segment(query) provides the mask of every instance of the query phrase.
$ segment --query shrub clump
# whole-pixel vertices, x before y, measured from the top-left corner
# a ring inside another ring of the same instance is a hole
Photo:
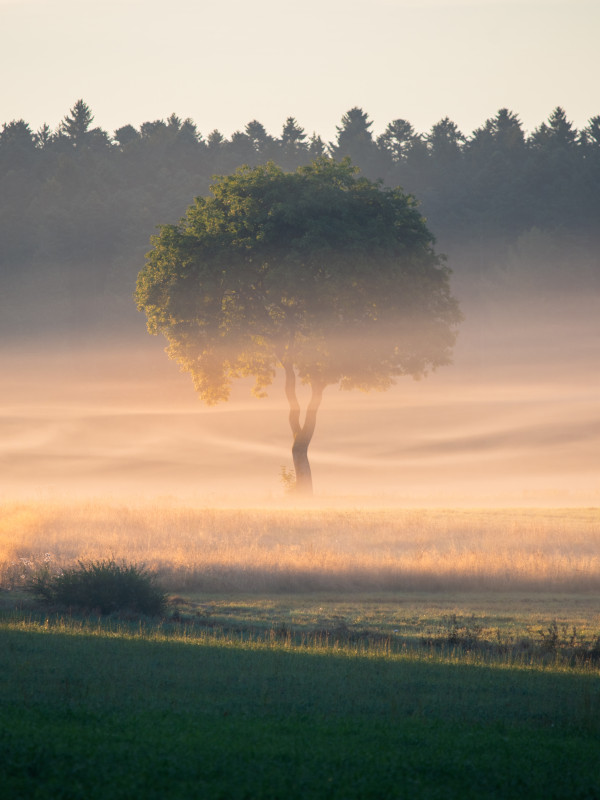
[[[80,561],[77,566],[63,570],[60,574],[52,575],[49,570],[43,570],[34,575],[29,582],[27,589],[44,603],[49,605],[73,608],[86,612],[94,611],[104,614],[127,612],[149,616],[163,615],[166,607],[166,595],[156,583],[155,577],[144,568],[110,559],[85,563]]]

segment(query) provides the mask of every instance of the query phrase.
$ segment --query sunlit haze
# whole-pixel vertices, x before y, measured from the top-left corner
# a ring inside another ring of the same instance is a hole
[[[111,133],[119,127],[167,117],[172,113],[193,119],[204,136],[217,127],[226,137],[256,118],[275,136],[288,116],[294,116],[310,135],[315,130],[326,141],[332,140],[343,113],[357,105],[370,114],[377,134],[393,119],[407,118],[420,133],[448,115],[467,135],[504,106],[518,114],[526,130],[536,128],[558,104],[580,129],[597,111],[597,35],[600,25],[600,5],[594,0],[378,0],[312,0],[293,4],[272,0],[207,2],[140,0],[0,0],[0,70],[7,77],[2,86],[2,121],[24,118],[34,130],[46,123],[54,129],[77,98],[83,98],[95,113],[95,124]]]
[[[597,797],[600,729],[600,117],[600,0],[0,0],[0,734],[3,766],[1,797],[393,797],[513,797]]]
[[[388,393],[341,392],[333,386],[326,390],[311,451],[317,503],[419,506],[543,506],[599,505],[598,456],[600,445],[597,371],[590,366],[600,360],[597,320],[600,315],[597,300],[578,297],[558,308],[548,305],[530,309],[531,317],[521,309],[470,309],[456,348],[455,363],[418,382],[405,377]],[[147,498],[173,498],[229,505],[286,503],[279,469],[291,466],[289,428],[281,375],[264,401],[251,398],[249,381],[237,386],[230,402],[211,408],[200,405],[189,379],[163,353],[164,342],[141,332],[126,348],[118,343],[57,342],[57,347],[23,344],[4,353],[0,457],[11,466],[1,486],[4,497],[56,497],[108,495],[133,502]]]
[[[275,0],[205,2],[141,0],[0,0],[0,68],[4,76],[0,123],[23,118],[34,132],[46,123],[54,130],[80,97],[89,105],[96,125],[112,135],[117,128],[177,116],[191,118],[204,138],[216,127],[227,137],[256,119],[275,137],[291,115],[306,132],[333,142],[343,114],[357,106],[369,115],[375,136],[400,117],[423,133],[447,116],[468,136],[504,107],[517,115],[526,133],[535,130],[558,105],[579,132],[600,112],[597,89],[600,4],[595,0],[336,0],[290,4]],[[203,502],[278,504],[286,499],[281,472],[291,468],[288,412],[281,373],[264,401],[251,398],[247,380],[236,385],[231,401],[211,408],[201,405],[190,380],[164,353],[165,340],[148,336],[133,299],[134,283],[156,225],[176,219],[195,192],[206,191],[214,163],[210,154],[171,169],[161,149],[147,149],[138,170],[135,153],[107,167],[90,165],[74,177],[50,148],[48,175],[32,166],[31,183],[7,166],[5,183],[6,277],[1,323],[0,459],[5,465],[0,497],[96,495],[203,498]],[[527,179],[538,193],[521,193],[518,161],[504,197],[496,200],[497,173],[483,171],[480,185],[444,195],[455,179],[432,189],[425,179],[433,231],[454,272],[452,287],[464,313],[452,364],[418,382],[403,377],[388,393],[363,394],[326,388],[310,452],[317,502],[414,506],[489,505],[598,505],[600,350],[594,182],[587,179],[585,155],[572,190],[583,211],[588,238],[581,237],[577,210],[564,227],[560,180],[556,206],[546,205],[548,175],[534,159]],[[182,193],[159,183],[167,172]],[[489,201],[485,214],[477,216],[483,194]]]
[[[600,0],[0,0],[0,734],[3,766],[1,797],[392,797],[515,797],[598,797],[600,713]]]

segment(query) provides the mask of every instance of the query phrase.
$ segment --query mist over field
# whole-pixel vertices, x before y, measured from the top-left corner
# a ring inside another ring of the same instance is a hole
[[[278,375],[265,400],[252,399],[249,381],[236,383],[230,401],[208,409],[196,397],[191,380],[164,354],[165,340],[148,336],[143,315],[136,311],[132,292],[157,225],[178,221],[195,196],[206,196],[214,174],[231,175],[240,164],[260,165],[272,160],[290,173],[322,158],[351,159],[365,176],[414,194],[435,242],[435,252],[448,255],[452,291],[464,312],[452,363],[418,382],[402,377],[389,392],[365,394],[326,387],[309,453],[317,503],[421,506],[486,505],[597,505],[600,498],[597,457],[600,433],[600,297],[598,227],[600,156],[600,116],[578,131],[559,105],[534,131],[526,132],[517,114],[504,108],[467,136],[446,116],[426,132],[417,132],[408,120],[395,119],[377,136],[367,113],[356,106],[343,115],[335,143],[305,131],[293,116],[286,119],[280,135],[272,135],[255,119],[228,139],[217,130],[203,135],[192,120],[176,117],[122,127],[111,133],[94,126],[92,108],[79,99],[54,132],[47,125],[35,133],[25,119],[3,124],[0,134],[0,371],[0,460],[3,470],[0,498],[110,496],[131,500],[158,496],[236,505],[290,502],[281,480],[281,468],[291,469],[291,439],[282,373]]]
[[[420,506],[597,505],[600,499],[597,455],[600,449],[599,302],[596,297],[565,293],[544,298],[463,300],[464,319],[452,363],[420,381],[402,377],[388,393],[340,392],[335,386],[326,389],[310,451],[317,503]],[[266,399],[251,398],[249,380],[238,383],[229,402],[208,409],[197,399],[191,381],[164,353],[164,339],[148,336],[141,323],[117,337],[76,327],[61,336],[14,340],[0,350],[3,386],[0,421],[0,458],[5,468],[0,498],[72,498],[105,495],[132,502],[159,497],[214,504],[251,505],[290,503],[280,479],[281,466],[291,467],[289,432],[282,374],[278,376]]]
[[[279,1],[171,4],[116,2],[0,0],[6,76],[0,138],[0,797],[153,798],[223,797],[352,798],[376,797],[597,798],[600,709],[600,115],[593,107],[598,2],[554,0],[413,0],[287,5]]]

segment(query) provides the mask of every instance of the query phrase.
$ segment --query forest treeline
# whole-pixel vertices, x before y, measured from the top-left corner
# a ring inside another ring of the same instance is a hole
[[[483,278],[520,282],[539,288],[600,281],[599,247],[600,241],[600,114],[578,131],[559,106],[528,135],[516,114],[504,108],[467,136],[448,117],[437,122],[428,133],[417,132],[408,120],[395,119],[376,137],[368,113],[357,107],[343,115],[334,141],[326,142],[316,133],[309,135],[293,117],[287,118],[278,137],[270,135],[256,119],[227,139],[216,129],[204,137],[192,120],[176,117],[146,122],[138,128],[128,124],[111,133],[94,126],[93,111],[79,99],[54,131],[45,125],[35,132],[24,119],[2,124],[0,135],[0,266],[6,296],[53,297],[59,306],[78,296],[109,297],[116,317],[124,310],[131,313],[133,284],[157,224],[177,221],[195,196],[207,194],[213,175],[228,174],[242,164],[254,165],[271,161],[290,171],[320,155],[350,159],[366,176],[414,194],[452,269],[466,282]]]

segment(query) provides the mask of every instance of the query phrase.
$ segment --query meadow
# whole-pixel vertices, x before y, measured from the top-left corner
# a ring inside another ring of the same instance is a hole
[[[596,509],[435,510],[310,508],[234,509],[197,508],[163,501],[134,505],[98,502],[64,503],[27,501],[3,503],[0,524],[0,764],[4,798],[218,798],[403,798],[598,798],[600,747],[600,512]],[[53,570],[107,556],[147,565],[170,594],[168,614],[160,620],[123,615],[106,617],[41,607],[23,590],[29,575],[42,565]]]
[[[17,586],[27,570],[46,562],[62,568],[81,560],[111,557],[142,563],[157,572],[169,591],[233,591],[237,592],[399,590],[445,591],[450,590],[593,592],[600,588],[600,512],[596,509],[467,509],[437,510],[294,507],[244,509],[199,507],[161,501],[128,505],[97,501],[64,503],[39,501],[3,502],[0,520],[0,586]]]

